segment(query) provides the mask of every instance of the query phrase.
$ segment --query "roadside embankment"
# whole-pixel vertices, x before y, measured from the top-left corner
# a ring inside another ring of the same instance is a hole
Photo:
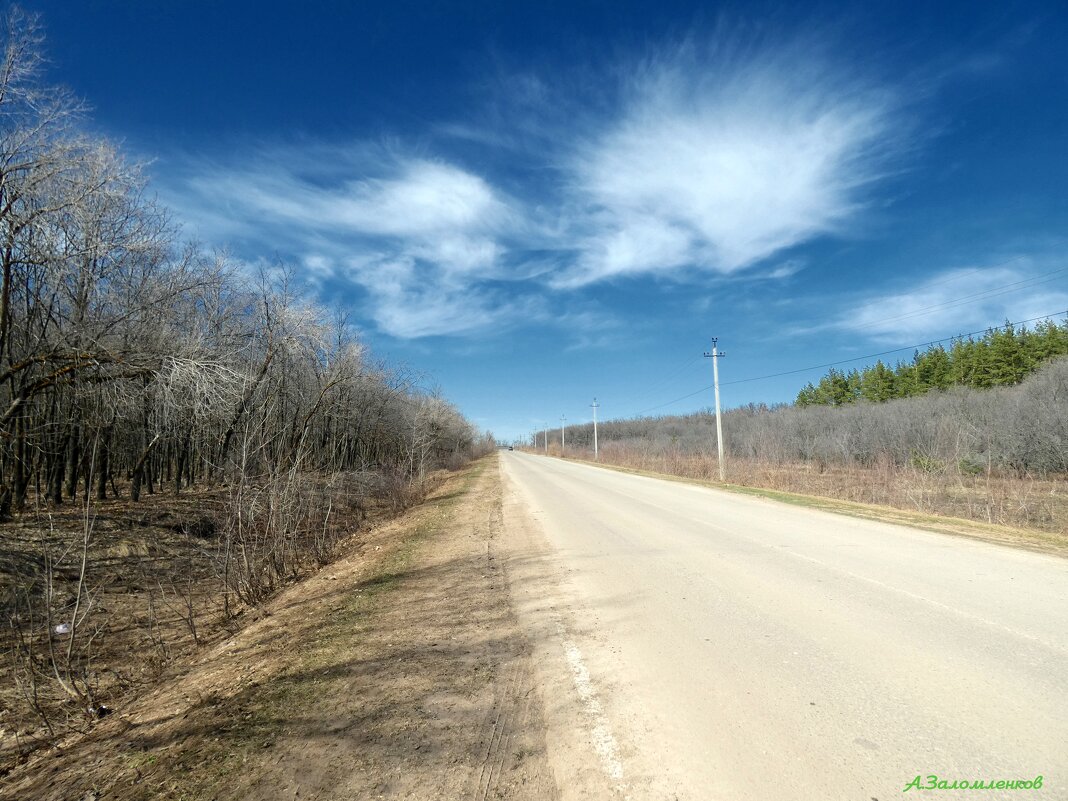
[[[258,622],[204,652],[182,673],[101,724],[90,736],[63,751],[41,755],[6,778],[0,797],[26,799],[97,799],[496,798],[552,798],[556,793],[546,767],[541,702],[531,680],[530,649],[512,610],[507,577],[495,550],[501,517],[501,493],[494,455],[448,478],[422,505],[369,533],[358,550],[271,601]]]

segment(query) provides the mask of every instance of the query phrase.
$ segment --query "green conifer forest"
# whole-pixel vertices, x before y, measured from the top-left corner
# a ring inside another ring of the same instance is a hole
[[[799,393],[795,401],[798,406],[830,405],[837,406],[861,401],[878,402],[923,395],[931,391],[957,386],[980,388],[1017,385],[1028,375],[1057,356],[1068,355],[1068,317],[1064,322],[1044,321],[1031,328],[1009,324],[988,331],[978,339],[972,337],[954,339],[948,349],[939,344],[915,353],[912,359],[890,366],[881,361],[861,370],[843,371],[833,368],[815,384],[809,383]]]

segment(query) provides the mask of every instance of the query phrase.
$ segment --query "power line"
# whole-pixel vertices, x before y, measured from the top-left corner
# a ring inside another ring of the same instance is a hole
[[[671,405],[680,401],[702,393],[713,387],[710,385],[670,401],[636,412],[636,416],[640,416],[648,412]]]
[[[1068,266],[1049,273],[1031,277],[958,298],[891,317],[866,323],[863,327],[867,328],[887,322],[893,322],[924,315],[932,311],[951,308],[1018,291],[1054,281],[1056,276],[1068,271]]]
[[[670,373],[666,375],[659,381],[647,387],[637,395],[632,398],[639,400],[645,399],[656,392],[678,375],[694,364],[702,358],[701,353],[688,360]]]
[[[931,312],[955,307],[1037,286],[1054,281],[1056,277],[1068,271],[1068,266],[1054,271],[1033,276],[986,290],[946,301],[903,314],[866,323],[862,328],[868,328],[888,322],[893,322],[924,315]],[[692,358],[658,382],[648,387],[633,398],[639,400],[647,398],[699,359],[699,355]],[[974,268],[951,278],[929,284],[931,286],[952,282],[976,273],[1006,267],[1022,260],[1022,255],[988,268]],[[766,376],[723,382],[723,385],[743,383],[792,374],[818,368],[818,366]],[[710,388],[706,387],[665,403],[653,406],[636,413],[640,415],[694,396]],[[831,366],[869,357],[856,358],[823,366]],[[948,337],[928,344],[933,344],[955,338]],[[875,355],[898,352],[894,350]],[[1034,321],[1027,320],[1017,324]]]
[[[949,336],[923,343],[901,347],[876,353],[776,373],[722,382],[722,386],[766,380],[850,363],[921,348],[945,342],[986,333],[986,332],[1012,326],[1016,326],[1038,321],[1051,319],[1060,314],[1068,314],[1068,310],[1050,313],[1020,321],[1010,322],[997,326],[989,326],[983,329],[967,333]],[[709,385],[695,391],[658,405],[636,412],[634,416],[640,416],[648,412],[669,406],[712,389],[714,385]]]
[[[963,334],[949,336],[923,343],[898,348],[873,354],[865,355],[809,367],[767,375],[735,380],[724,384],[735,384],[752,382],[830,367],[882,356],[909,350],[914,350],[932,345],[985,333],[989,331],[1050,319],[1061,314],[1068,314],[1068,310],[1051,313],[1020,321],[1006,323],[996,326],[989,326],[983,329]]]
[[[989,265],[970,268],[937,280],[925,282],[924,286],[927,287],[939,286],[945,284],[953,283],[973,274],[980,273],[987,273],[993,270],[1004,268],[1024,260],[1028,256],[1024,255],[1019,255],[1005,261]]]
[[[1006,261],[991,265],[971,268],[944,278],[938,280],[925,282],[924,286],[927,287],[937,286],[958,281],[963,278],[976,273],[985,272],[1006,267],[1023,260],[1025,256],[1021,255],[1012,258]]]

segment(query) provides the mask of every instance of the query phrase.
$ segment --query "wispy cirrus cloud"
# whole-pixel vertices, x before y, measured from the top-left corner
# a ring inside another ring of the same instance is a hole
[[[269,242],[273,250],[297,259],[310,279],[321,283],[344,281],[366,291],[365,314],[387,333],[404,338],[471,333],[499,324],[520,309],[533,315],[538,299],[511,297],[490,283],[510,280],[504,253],[529,226],[522,218],[522,204],[501,192],[480,176],[448,161],[355,145],[350,148],[274,148],[251,154],[230,168],[202,167],[170,187],[169,199],[178,206],[183,217],[248,251]]]
[[[225,214],[237,235],[276,227],[276,238],[306,240],[319,236],[364,238],[371,241],[403,243],[446,269],[456,271],[473,271],[494,262],[497,235],[516,228],[518,220],[510,203],[480,177],[453,164],[434,160],[392,157],[389,161],[363,164],[342,161],[333,185],[322,185],[301,174],[298,154],[270,150],[231,170],[216,170],[190,178],[188,185],[190,200],[198,205],[215,198],[225,205],[205,209],[208,215]],[[192,212],[196,219],[204,215]]]
[[[825,234],[839,232],[865,207],[863,189],[885,174],[893,159],[907,147],[910,129],[892,92],[838,72],[795,46],[756,51],[727,47],[713,48],[703,58],[690,48],[648,61],[629,78],[618,114],[579,146],[572,157],[573,193],[586,214],[578,228],[579,258],[557,278],[558,285],[575,286],[612,277],[648,273],[675,275],[694,268],[726,273],[746,268],[788,248]]]
[[[909,145],[910,132],[893,92],[833,66],[811,42],[750,44],[717,40],[700,49],[689,42],[666,45],[648,56],[569,84],[524,73],[507,102],[490,97],[487,112],[436,126],[416,146],[334,145],[275,147],[206,165],[194,163],[170,181],[169,199],[214,239],[236,240],[243,250],[265,247],[305,264],[313,280],[349,283],[364,290],[366,314],[385,332],[400,337],[474,333],[518,317],[546,320],[547,296],[558,298],[599,282],[649,276],[688,281],[703,273],[731,274],[765,262],[798,245],[858,224],[871,187]],[[788,278],[790,259],[765,268],[767,278]]]
[[[889,342],[930,339],[979,330],[993,323],[1029,320],[1045,315],[1062,313],[1068,309],[1068,292],[1064,288],[1068,279],[1068,268],[1054,263],[1044,266],[1034,264],[1030,259],[1016,258],[1009,266],[971,267],[952,269],[939,273],[905,291],[871,297],[863,300],[847,313],[824,327],[856,333]]]
[[[534,321],[546,318],[542,299],[534,294],[508,297],[499,289],[486,287],[471,279],[471,273],[447,274],[436,266],[410,256],[378,256],[350,259],[339,271],[347,279],[365,290],[369,299],[368,314],[382,330],[395,336],[412,339],[429,336],[473,334],[491,328],[504,328],[521,321]]]

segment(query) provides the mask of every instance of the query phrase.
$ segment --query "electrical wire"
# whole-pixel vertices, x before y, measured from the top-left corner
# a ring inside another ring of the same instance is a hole
[[[1010,322],[997,326],[990,326],[983,329],[963,334],[958,334],[922,343],[826,363],[770,374],[722,382],[720,386],[725,386],[760,381],[822,369],[911,350],[915,350],[941,343],[969,337],[1004,328],[1016,326],[1043,320],[1049,320],[1061,314],[1068,314],[1068,310],[1050,313],[1020,321]],[[712,384],[661,404],[637,412],[634,416],[641,416],[647,413],[676,403],[713,389]]]
[[[862,328],[868,328],[888,322],[893,322],[924,315],[933,311],[949,309],[1051,282],[1058,276],[1068,271],[1068,266],[1057,270],[1023,279],[906,313],[865,324]],[[700,358],[698,354],[660,381],[649,387],[633,398],[639,400],[646,398]],[[958,280],[972,274],[1005,267],[1020,261],[1023,257],[1019,256],[989,268],[974,268],[951,278],[936,282],[932,286]],[[721,385],[742,383],[798,373],[817,368],[803,368],[778,374],[725,382]],[[709,386],[667,402],[643,409],[638,415],[664,407],[706,391]],[[873,357],[910,349],[907,347],[873,355]],[[868,357],[858,357],[856,359],[824,365],[822,367],[863,359]],[[948,337],[928,344],[934,344],[954,337]],[[922,347],[926,345],[912,346],[910,347]]]
[[[698,361],[702,358],[702,354],[697,354],[661,380],[648,387],[633,398],[639,400],[644,399],[656,392],[671,380]]]
[[[837,361],[778,373],[735,380],[727,382],[721,382],[720,386],[752,382],[826,368],[910,350],[915,350],[937,344],[973,336],[1013,326],[1022,325],[1033,322],[1050,319],[1061,314],[1068,314],[1068,310],[1058,311],[1020,321],[1006,323],[996,326],[989,326],[983,329],[963,334],[952,335],[931,341]]]
[[[898,321],[924,315],[933,311],[953,308],[986,299],[1022,290],[1054,281],[1056,276],[1068,271],[1068,266],[1051,272],[1031,277],[958,298],[891,317],[866,323],[862,328],[868,328],[885,323]]]

